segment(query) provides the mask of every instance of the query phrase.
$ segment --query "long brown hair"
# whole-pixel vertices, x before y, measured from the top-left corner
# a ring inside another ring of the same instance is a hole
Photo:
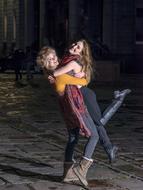
[[[81,62],[83,65],[83,70],[86,74],[86,77],[89,82],[90,82],[91,79],[93,75],[93,59],[91,51],[91,49],[88,43],[85,39],[83,39],[79,40],[83,43],[83,49],[81,53]]]

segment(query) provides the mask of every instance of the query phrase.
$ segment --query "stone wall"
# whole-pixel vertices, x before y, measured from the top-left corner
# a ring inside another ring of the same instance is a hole
[[[23,48],[24,38],[24,0],[10,0],[4,1],[6,0],[1,0],[0,3],[0,41],[0,56],[1,56],[10,52],[14,44],[18,48]],[[4,34],[4,15],[6,15],[7,19],[7,35]],[[14,39],[14,19],[13,21],[15,15],[16,21],[16,39]],[[4,47],[5,45],[5,49],[4,51]]]
[[[96,61],[97,72],[95,80],[101,82],[115,82],[119,81],[120,77],[120,61],[104,60],[100,60],[102,61]]]
[[[127,55],[132,54],[134,50],[135,40],[135,5],[134,0],[117,0],[115,1],[111,0],[107,0],[109,1],[104,1],[103,14],[103,42],[108,45],[109,48],[113,54]]]

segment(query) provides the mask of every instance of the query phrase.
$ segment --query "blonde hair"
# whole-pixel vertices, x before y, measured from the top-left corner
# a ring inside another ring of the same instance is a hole
[[[80,60],[83,66],[83,69],[82,70],[86,73],[86,77],[89,83],[93,75],[93,60],[92,56],[91,49],[87,41],[83,39],[79,41],[83,43],[83,49],[81,53],[81,58]]]
[[[55,53],[56,55],[56,52],[54,48],[46,46],[44,46],[39,52],[37,56],[37,59],[36,60],[37,64],[41,66],[43,70],[44,69],[45,69],[46,60],[47,56],[51,53]]]

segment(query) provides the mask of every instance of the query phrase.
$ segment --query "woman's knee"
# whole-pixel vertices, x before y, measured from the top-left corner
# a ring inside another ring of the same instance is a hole
[[[70,141],[71,144],[77,144],[78,142],[78,137],[76,136],[72,136],[69,141]]]
[[[77,144],[79,139],[79,136],[76,134],[73,135],[72,133],[69,137],[68,142],[68,144]]]

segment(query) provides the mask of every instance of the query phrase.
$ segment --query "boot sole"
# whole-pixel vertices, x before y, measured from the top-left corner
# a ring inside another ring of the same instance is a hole
[[[64,183],[68,183],[77,181],[78,183],[79,179],[67,179],[63,180]]]
[[[111,164],[115,163],[118,155],[118,152],[119,148],[117,146],[114,151],[115,157],[108,162]]]

